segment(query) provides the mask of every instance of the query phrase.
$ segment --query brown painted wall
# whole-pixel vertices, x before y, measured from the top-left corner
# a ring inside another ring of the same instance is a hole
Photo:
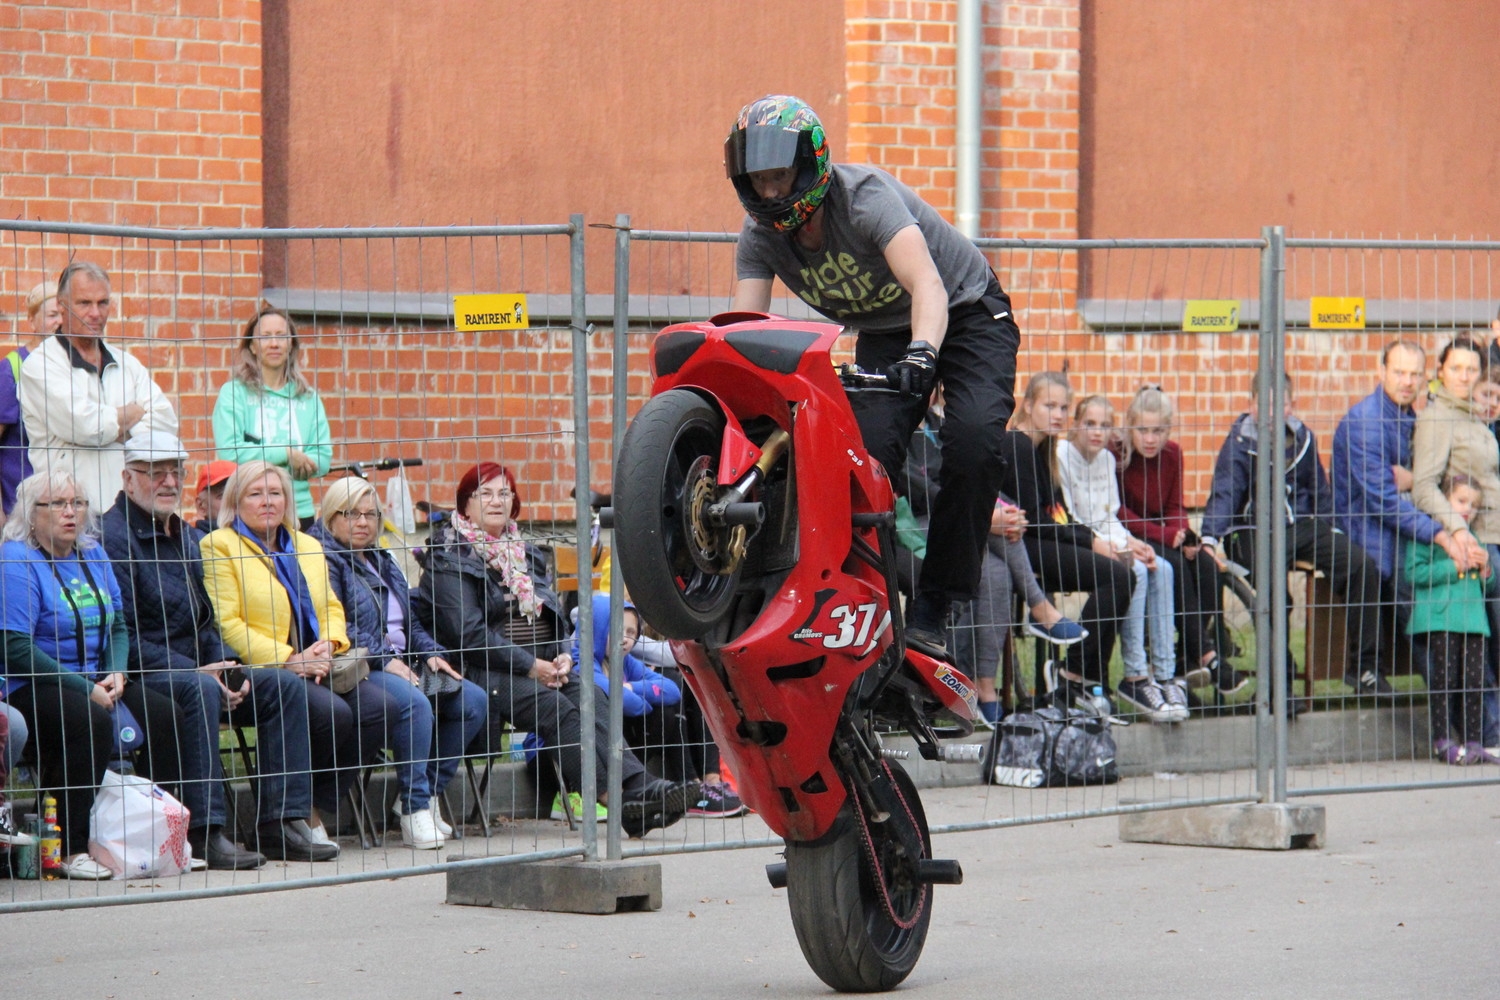
[[[765,0],[752,5],[723,2],[612,4],[575,0],[535,3],[441,0],[414,5],[385,0],[361,4],[355,17],[344,0],[298,0],[268,12],[268,67],[284,58],[284,91],[268,95],[267,106],[288,109],[285,134],[269,129],[267,157],[281,156],[285,165],[268,170],[267,212],[274,225],[330,225],[566,222],[570,212],[582,212],[590,222],[612,222],[617,212],[631,212],[638,227],[734,229],[741,215],[721,168],[721,143],[740,105],[768,91],[797,93],[817,106],[834,137],[845,135],[843,5]],[[608,288],[607,234],[591,241],[591,287]],[[285,57],[269,50],[284,43]]]
[[[1472,0],[1368,0],[1316,3],[1297,0],[1227,3],[1216,0],[1098,0],[1085,5],[1084,232],[1090,236],[1255,237],[1264,224],[1283,224],[1296,235],[1477,236],[1500,233],[1500,133],[1490,104],[1500,85],[1495,43],[1500,36],[1500,5]]]

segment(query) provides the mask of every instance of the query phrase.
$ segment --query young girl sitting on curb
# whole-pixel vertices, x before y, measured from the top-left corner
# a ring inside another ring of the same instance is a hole
[[[1071,438],[1058,442],[1059,476],[1069,509],[1128,566],[1136,578],[1121,628],[1121,648],[1125,674],[1115,693],[1153,722],[1179,722],[1188,716],[1186,687],[1175,680],[1174,585],[1172,566],[1165,560],[1158,560],[1152,547],[1125,530],[1118,517],[1120,502],[1115,458],[1109,449],[1114,430],[1115,412],[1106,397],[1095,395],[1084,398],[1076,408]]]

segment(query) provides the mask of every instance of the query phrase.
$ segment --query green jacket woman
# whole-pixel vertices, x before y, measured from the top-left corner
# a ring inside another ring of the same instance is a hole
[[[310,523],[316,511],[308,480],[328,473],[332,457],[331,430],[321,398],[298,368],[299,345],[295,326],[288,315],[266,306],[246,325],[232,379],[221,387],[212,416],[217,458],[242,463],[256,458],[287,469],[291,476],[297,516],[304,523]]]

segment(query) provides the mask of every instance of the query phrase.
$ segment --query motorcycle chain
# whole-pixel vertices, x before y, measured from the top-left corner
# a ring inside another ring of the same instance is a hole
[[[890,897],[887,879],[866,819],[864,806],[859,795],[853,795],[854,811],[859,820],[863,845],[873,873],[879,886],[883,907],[889,919],[902,930],[909,930],[918,923],[925,905],[919,907],[916,914],[909,919],[903,919],[897,915]],[[882,761],[881,766],[900,805],[906,816],[912,830],[917,831],[920,840],[920,828],[899,786],[893,778],[889,763]],[[928,889],[926,885],[919,882],[919,890],[924,896]]]

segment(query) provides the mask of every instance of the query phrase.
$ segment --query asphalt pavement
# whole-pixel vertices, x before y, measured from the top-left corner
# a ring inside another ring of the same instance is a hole
[[[1259,852],[1121,843],[1113,817],[938,836],[935,853],[962,861],[965,884],[939,887],[925,954],[899,994],[955,1000],[974,998],[1357,997],[1361,1000],[1500,997],[1500,948],[1496,948],[1496,901],[1500,886],[1500,795],[1495,785],[1325,797],[1328,836],[1323,850]],[[773,850],[752,849],[661,857],[664,906],[658,911],[589,916],[445,905],[443,875],[240,897],[9,915],[0,924],[1,996],[99,998],[497,998],[716,998],[829,996],[801,959],[782,891],[770,889],[762,871]],[[984,809],[985,787],[929,788],[922,793],[932,822],[965,822]]]

